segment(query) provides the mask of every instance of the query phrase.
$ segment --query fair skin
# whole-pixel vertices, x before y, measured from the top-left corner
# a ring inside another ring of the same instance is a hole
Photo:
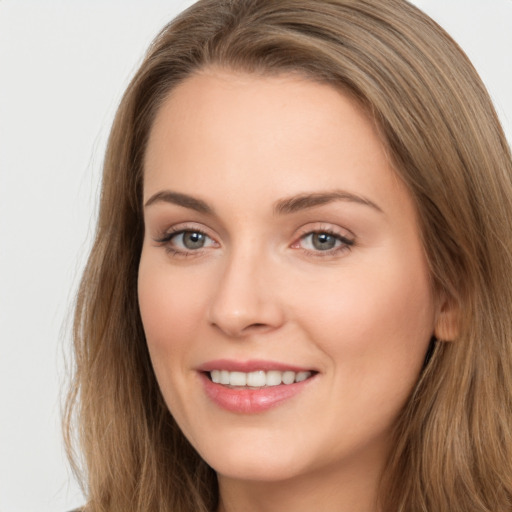
[[[412,200],[391,167],[375,126],[354,100],[331,87],[293,75],[263,77],[210,68],[192,76],[173,90],[158,113],[147,146],[144,177],[145,233],[139,273],[139,303],[151,358],[165,401],[186,437],[218,474],[221,500],[218,511],[307,511],[376,512],[378,483],[390,450],[392,428],[421,371],[428,343],[443,313],[434,300]],[[235,382],[212,383],[213,370],[246,374],[258,370],[303,375],[304,381],[292,384],[245,386]]]

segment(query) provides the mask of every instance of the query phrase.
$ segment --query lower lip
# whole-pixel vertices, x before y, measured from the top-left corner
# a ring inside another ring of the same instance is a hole
[[[233,388],[212,382],[204,373],[200,374],[206,394],[215,404],[224,409],[231,412],[246,414],[252,414],[262,412],[270,409],[293,397],[302,392],[314,377],[312,377],[300,382],[287,385],[282,384],[277,386],[272,386],[254,389],[248,388]]]

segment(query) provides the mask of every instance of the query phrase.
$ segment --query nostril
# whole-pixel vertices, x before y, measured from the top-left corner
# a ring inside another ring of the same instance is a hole
[[[272,327],[267,324],[263,323],[254,323],[249,325],[243,329],[243,332],[246,333],[253,331],[264,331],[272,329],[270,328]]]

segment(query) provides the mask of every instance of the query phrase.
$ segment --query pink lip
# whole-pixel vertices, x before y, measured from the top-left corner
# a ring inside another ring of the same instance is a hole
[[[220,359],[218,360],[210,361],[198,367],[198,371],[207,372],[214,370],[220,370],[235,371],[248,372],[260,370],[267,371],[275,370],[276,371],[292,371],[296,372],[305,371],[312,371],[312,369],[277,362],[260,360],[238,361],[227,359]]]
[[[314,379],[315,375],[304,381],[287,385],[271,386],[257,389],[230,387],[225,385],[213,383],[205,373],[214,370],[242,371],[247,372],[261,370],[268,371],[272,370],[283,371],[287,370],[296,372],[309,370],[306,369],[274,362],[256,360],[243,362],[228,360],[215,360],[202,365],[198,370],[206,395],[218,406],[228,411],[243,414],[253,414],[263,412],[276,406],[302,392]]]

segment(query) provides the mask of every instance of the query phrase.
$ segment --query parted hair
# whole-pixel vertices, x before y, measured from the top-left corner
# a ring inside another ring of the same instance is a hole
[[[512,162],[508,145],[486,89],[465,54],[433,20],[404,0],[200,0],[167,25],[155,39],[122,98],[111,132],[105,158],[96,238],[77,295],[74,325],[74,369],[64,414],[64,430],[69,456],[84,488],[87,512],[214,512],[218,501],[216,476],[183,436],[162,398],[151,366],[137,302],[137,276],[144,229],[142,211],[143,159],[150,129],[160,105],[175,86],[203,68],[214,66],[255,74],[297,73],[350,94],[372,115],[397,175],[406,185],[416,205],[424,247],[435,293],[446,298],[457,313],[457,339],[437,340],[415,388],[396,423],[395,440],[379,492],[382,512],[512,512]]]

